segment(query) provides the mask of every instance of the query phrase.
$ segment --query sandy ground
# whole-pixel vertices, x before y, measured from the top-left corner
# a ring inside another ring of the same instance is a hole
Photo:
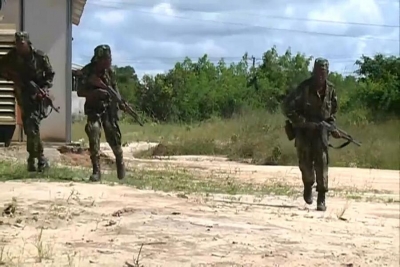
[[[259,198],[251,196],[236,196],[212,195],[208,196],[192,195],[182,198],[173,193],[169,194],[134,189],[129,187],[92,184],[75,184],[6,182],[2,184],[1,203],[6,206],[14,199],[17,208],[12,216],[5,214],[0,219],[0,260],[7,266],[92,266],[123,267],[126,261],[132,264],[142,245],[139,262],[144,266],[308,266],[399,266],[399,203],[376,202],[363,202],[334,198],[328,198],[328,209],[325,213],[315,211],[315,205],[307,207],[301,199],[274,196]],[[132,147],[126,152],[130,167],[163,167],[167,164],[217,174],[227,173],[238,179],[259,184],[271,179],[282,179],[294,185],[300,185],[297,167],[257,166],[229,162],[221,158],[199,157],[176,157],[164,160],[140,160],[129,157]],[[375,195],[385,194],[399,200],[399,172],[395,171],[340,168],[330,168],[331,187],[350,187],[362,190],[376,190]],[[9,157],[20,157],[24,153],[7,150],[0,154]],[[55,162],[61,156],[50,148],[46,152]]]

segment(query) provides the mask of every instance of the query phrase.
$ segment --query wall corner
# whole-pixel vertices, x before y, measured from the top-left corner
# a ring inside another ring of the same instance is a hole
[[[72,40],[72,24],[73,0],[67,0],[67,18],[66,27],[67,25],[66,34],[66,40],[67,44],[66,47],[66,51],[67,59],[65,63],[66,65],[65,83],[66,89],[66,129],[66,142],[69,143],[72,141],[72,111],[71,113],[72,105]]]

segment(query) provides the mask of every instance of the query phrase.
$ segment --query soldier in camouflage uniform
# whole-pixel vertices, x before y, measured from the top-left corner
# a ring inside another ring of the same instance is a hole
[[[87,122],[85,129],[89,142],[90,157],[92,162],[93,172],[89,179],[92,181],[97,181],[101,180],[100,158],[100,148],[101,128],[103,127],[105,134],[106,140],[112,149],[116,159],[117,171],[117,177],[122,180],[125,176],[125,168],[121,143],[121,134],[118,123],[118,109],[123,109],[124,107],[117,106],[115,102],[111,100],[107,90],[107,86],[111,86],[114,90],[118,91],[115,73],[111,68],[111,48],[107,45],[100,45],[95,48],[93,57],[90,63],[85,66],[81,71],[81,76],[77,92],[78,96],[86,98],[84,109],[85,115],[87,115]]]
[[[31,43],[27,32],[16,32],[15,37],[15,47],[8,52],[0,61],[0,76],[5,79],[14,81],[15,92],[15,96],[21,112],[24,131],[27,137],[27,141],[26,145],[29,156],[27,161],[28,165],[28,171],[42,171],[49,166],[47,160],[44,156],[44,150],[40,135],[40,126],[41,120],[45,118],[47,108],[43,100],[44,96],[37,94],[28,87],[21,79],[25,81],[33,81],[39,86],[48,94],[49,90],[52,86],[53,80],[55,74],[49,60],[48,56],[43,52],[34,48]],[[36,169],[35,162],[36,158],[38,160]]]
[[[327,79],[329,71],[329,63],[326,59],[320,58],[316,58],[314,65],[312,77],[304,81],[292,92],[288,96],[284,102],[283,107],[283,112],[289,120],[287,123],[293,127],[293,135],[295,139],[295,144],[299,161],[299,167],[301,171],[304,188],[303,198],[307,204],[312,204],[313,200],[312,189],[316,179],[318,196],[317,201],[317,210],[322,211],[326,211],[325,195],[328,191],[328,136],[323,136],[328,133],[322,129],[319,123],[324,120],[330,123],[335,123],[335,115],[338,109],[338,104],[336,92],[334,86]],[[333,138],[340,138],[339,132],[332,132]]]

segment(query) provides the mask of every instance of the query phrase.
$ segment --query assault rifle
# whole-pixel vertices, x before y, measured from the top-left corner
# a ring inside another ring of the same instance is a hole
[[[12,80],[15,84],[19,84],[23,86],[26,86],[36,94],[40,94],[43,98],[47,105],[51,107],[51,109],[56,111],[58,114],[60,110],[60,107],[55,107],[53,101],[53,99],[41,88],[33,81],[31,80],[28,82],[15,72],[11,70],[6,70],[2,76],[8,80]],[[50,113],[45,116],[46,118]],[[25,92],[20,92],[23,93]]]
[[[330,133],[337,131],[340,134],[341,138],[346,140],[348,141],[344,143],[338,147],[334,147],[331,145],[329,145],[330,147],[338,149],[342,148],[346,146],[351,143],[352,143],[358,146],[361,146],[361,143],[357,141],[350,135],[344,131],[340,129],[334,125],[329,123],[325,121],[323,121],[319,123],[323,129],[325,129]]]
[[[142,122],[140,121],[139,116],[134,109],[130,106],[128,102],[124,100],[118,92],[111,87],[109,86],[107,86],[107,90],[109,93],[112,99],[118,103],[120,105],[124,107],[124,111],[132,117],[140,126],[144,126]]]
[[[60,110],[60,107],[55,107],[52,99],[48,94],[33,81],[29,81],[29,83],[32,89],[36,91],[35,92],[36,94],[40,94],[43,98],[51,108],[51,109],[56,111],[58,114]]]
[[[315,122],[307,122],[299,124],[294,127],[292,123],[288,120],[286,120],[285,131],[290,141],[294,139],[296,134],[296,128],[321,129],[322,133],[322,140],[325,145],[335,149],[339,149],[343,148],[352,143],[358,146],[361,146],[361,143],[355,140],[351,135],[332,124],[328,123],[327,121]],[[341,138],[347,141],[341,145],[337,147],[332,146],[328,141],[328,135],[335,131],[339,132]]]

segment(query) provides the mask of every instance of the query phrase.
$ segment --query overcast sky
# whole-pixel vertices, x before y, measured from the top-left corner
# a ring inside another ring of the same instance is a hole
[[[293,52],[300,52],[317,57],[325,57],[330,60],[333,71],[348,73],[354,70],[353,62],[363,54],[371,56],[378,52],[390,55],[399,55],[399,0],[222,0],[88,0],[80,25],[73,28],[73,62],[82,65],[87,63],[92,56],[94,47],[99,44],[110,44],[113,54],[113,63],[117,65],[132,65],[141,77],[144,73],[153,74],[170,69],[176,61],[182,61],[186,55],[195,60],[206,53],[215,63],[223,56],[227,62],[238,62],[245,52],[258,58],[275,44],[281,54],[290,46]]]

